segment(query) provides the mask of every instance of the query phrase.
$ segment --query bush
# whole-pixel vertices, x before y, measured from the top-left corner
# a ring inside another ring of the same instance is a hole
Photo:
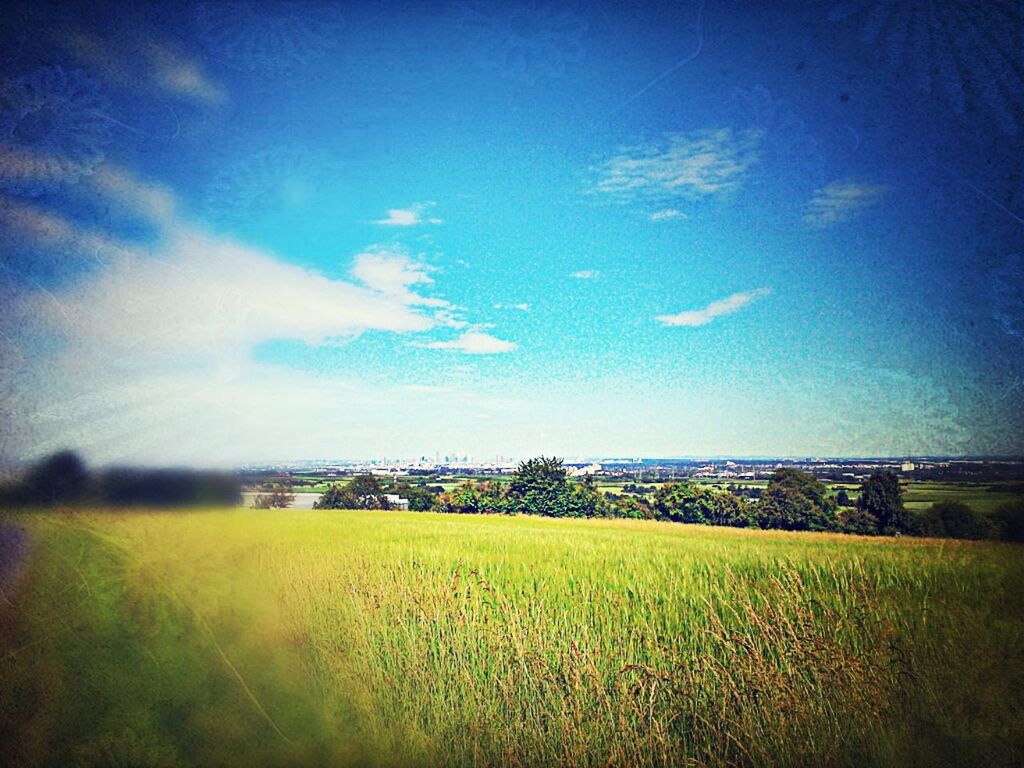
[[[256,496],[252,505],[254,509],[288,508],[295,501],[295,497],[287,486],[278,485],[273,488],[269,494],[261,494]]]
[[[972,508],[962,502],[949,501],[936,503],[923,512],[916,514],[914,533],[925,536],[960,539],[979,539],[991,537],[996,531],[991,522]]]
[[[1016,501],[1003,504],[996,509],[990,517],[995,535],[1004,540],[1016,542],[1024,542],[1024,501]]]
[[[704,487],[689,483],[668,483],[660,488],[655,494],[654,506],[659,519],[694,524],[705,524],[738,527],[748,527],[755,524],[745,504],[730,492],[716,492]]]

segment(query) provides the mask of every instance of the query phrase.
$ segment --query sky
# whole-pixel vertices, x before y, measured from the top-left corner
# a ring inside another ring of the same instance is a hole
[[[147,3],[16,2],[7,5],[0,41],[0,460],[17,464],[69,446],[96,463],[225,465],[326,458],[498,457],[1022,455],[1024,436],[1024,10],[1002,0],[854,0],[850,2],[581,2]]]

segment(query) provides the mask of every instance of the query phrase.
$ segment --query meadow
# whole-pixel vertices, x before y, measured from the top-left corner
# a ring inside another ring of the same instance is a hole
[[[627,520],[579,520],[368,511],[261,511],[236,509],[189,512],[21,512],[0,517],[1,529],[27,532],[21,565],[0,575],[0,763],[13,766],[178,765],[1019,765],[1024,759],[1024,559],[1020,545],[752,531]]]

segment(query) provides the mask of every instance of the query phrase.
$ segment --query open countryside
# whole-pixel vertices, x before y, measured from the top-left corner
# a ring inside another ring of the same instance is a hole
[[[0,768],[1024,768],[1024,0],[4,0],[0,17]]]

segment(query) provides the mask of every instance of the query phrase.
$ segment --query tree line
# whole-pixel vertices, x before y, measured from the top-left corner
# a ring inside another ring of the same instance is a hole
[[[184,469],[149,469],[130,467],[112,467],[96,470],[90,469],[75,452],[61,451],[38,461],[21,478],[0,487],[0,503],[10,506],[50,507],[75,505],[111,507],[143,506],[149,507],[220,506],[239,504],[241,500],[241,483],[233,473]]]
[[[580,480],[570,478],[561,458],[538,457],[520,463],[510,481],[465,481],[446,493],[441,486],[425,486],[402,481],[383,481],[374,475],[358,475],[345,484],[331,484],[313,507],[320,509],[390,509],[389,494],[408,500],[409,510],[464,514],[520,514],[550,517],[647,519],[695,524],[796,531],[827,531],[866,535],[910,535],[970,539],[1024,540],[1024,502],[1011,502],[984,516],[965,504],[953,501],[940,502],[920,511],[905,508],[898,478],[893,472],[875,472],[862,483],[857,500],[851,503],[844,488],[833,496],[822,480],[793,468],[777,468],[763,489],[750,490],[734,486],[722,491],[688,481],[670,482],[657,488],[632,485],[621,494],[601,493],[588,476]],[[39,461],[19,480],[0,488],[0,504],[30,506],[88,505],[105,506],[213,506],[238,504],[241,498],[239,477],[230,473],[169,469],[110,468],[91,472],[75,453],[64,451]],[[255,498],[256,508],[288,507],[295,499],[289,487],[276,484]]]
[[[392,493],[409,499],[410,509],[462,514],[521,514],[551,517],[647,519],[686,523],[776,530],[838,532],[865,535],[910,535],[961,538],[999,538],[1019,541],[1023,539],[1024,509],[1020,503],[1003,507],[991,516],[981,515],[960,502],[940,502],[921,512],[906,509],[897,475],[891,472],[875,472],[862,483],[857,501],[851,503],[845,490],[833,495],[822,480],[793,468],[779,468],[771,476],[766,487],[750,494],[739,488],[721,491],[690,482],[669,482],[658,488],[631,486],[621,494],[601,493],[589,477],[574,481],[559,458],[537,457],[519,464],[510,482],[466,480],[448,492],[434,493],[426,488],[405,483],[386,484],[370,474],[357,476],[346,485],[332,485],[315,506],[322,509],[346,509],[389,508],[385,494]]]

